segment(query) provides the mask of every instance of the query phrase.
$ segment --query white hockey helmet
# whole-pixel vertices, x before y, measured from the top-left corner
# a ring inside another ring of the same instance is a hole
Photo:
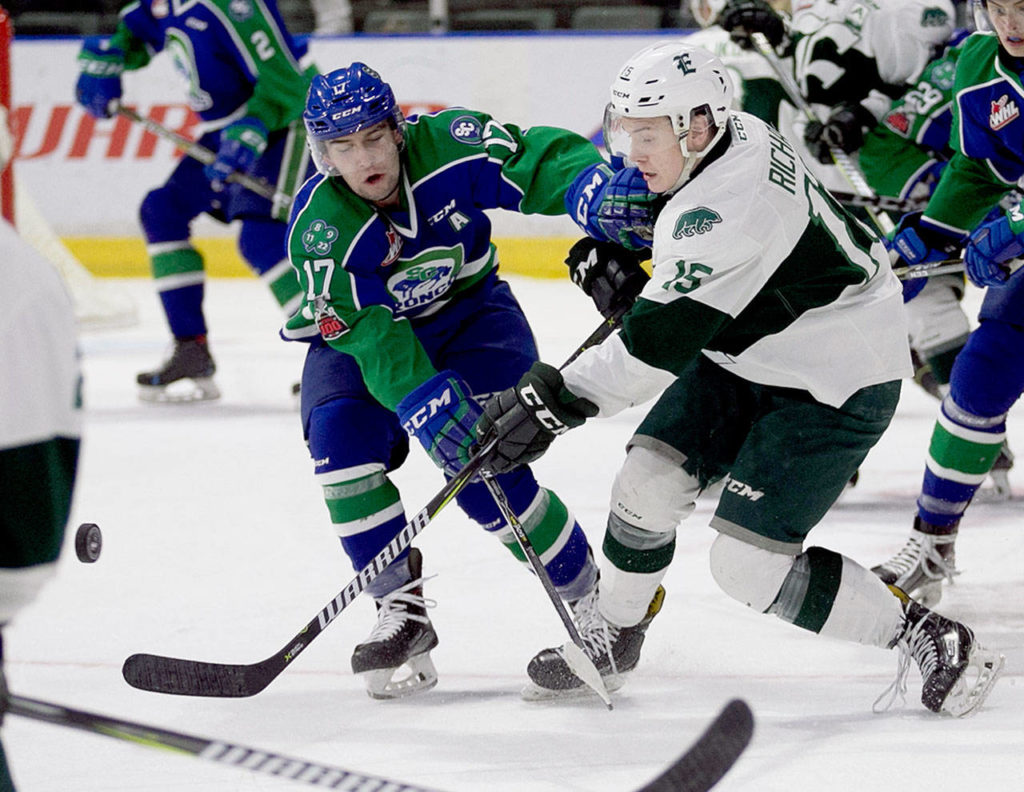
[[[734,92],[733,83],[723,63],[708,50],[680,39],[659,42],[635,54],[621,69],[610,89],[611,99],[606,108],[604,123],[604,143],[611,156],[629,162],[629,137],[622,130],[622,119],[668,117],[684,158],[683,172],[671,192],[675,191],[685,182],[696,165],[725,134]],[[713,128],[712,140],[698,152],[688,150],[687,139],[693,122],[700,116]]]

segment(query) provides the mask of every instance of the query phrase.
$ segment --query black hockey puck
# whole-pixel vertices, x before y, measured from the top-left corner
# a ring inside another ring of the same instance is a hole
[[[94,523],[83,523],[78,527],[75,539],[75,548],[78,559],[85,563],[94,563],[99,557],[102,546],[102,535],[99,526]]]

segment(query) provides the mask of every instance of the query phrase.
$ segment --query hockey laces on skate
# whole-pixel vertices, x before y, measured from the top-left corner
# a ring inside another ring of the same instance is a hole
[[[429,616],[409,612],[408,607],[436,608],[437,601],[411,591],[437,575],[432,575],[412,580],[378,600],[378,622],[363,643],[370,643],[387,640],[396,634],[407,620],[412,620],[425,624],[429,623]]]
[[[581,638],[587,655],[595,662],[599,661],[603,656],[607,656],[609,660],[612,674],[619,674],[612,647],[618,636],[619,628],[609,624],[600,614],[597,605],[597,592],[596,588],[583,597],[574,610],[578,629]]]
[[[877,714],[890,710],[898,699],[901,705],[906,704],[907,680],[912,659],[917,660],[924,681],[937,666],[938,657],[934,642],[928,634],[921,629],[927,619],[922,619],[910,630],[908,635],[897,642],[898,660],[896,677],[874,702],[871,710]]]
[[[895,574],[898,581],[915,568],[920,567],[921,574],[929,581],[947,580],[953,583],[953,578],[960,573],[940,552],[935,544],[916,536],[910,536],[905,546],[894,556],[882,566]]]

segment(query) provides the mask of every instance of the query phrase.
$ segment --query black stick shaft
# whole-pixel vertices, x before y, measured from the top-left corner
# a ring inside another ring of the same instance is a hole
[[[433,792],[423,787],[408,785],[398,781],[282,755],[242,745],[210,739],[116,718],[35,699],[12,695],[6,701],[7,713],[19,716],[101,735],[149,747],[163,749],[190,755],[213,762],[327,789],[343,789],[347,792]]]

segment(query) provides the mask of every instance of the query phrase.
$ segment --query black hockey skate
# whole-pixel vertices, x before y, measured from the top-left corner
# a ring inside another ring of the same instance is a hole
[[[940,529],[922,522],[920,517],[915,517],[913,528],[905,546],[889,560],[871,569],[886,584],[900,589],[927,607],[933,607],[941,600],[943,581],[951,581],[959,573],[955,566],[955,542],[957,534],[956,525]],[[946,533],[935,533],[940,530]]]
[[[981,706],[996,681],[1005,661],[1001,654],[982,648],[969,627],[944,617],[911,600],[900,598],[904,601],[905,620],[902,633],[893,644],[901,653],[896,680],[876,703],[876,711],[880,701],[890,696],[888,704],[880,708],[886,710],[896,696],[903,698],[906,690],[906,678],[911,658],[916,662],[922,677],[921,703],[931,711],[960,717],[971,714]]]
[[[411,548],[408,563],[412,578],[408,583],[377,600],[378,623],[366,640],[355,647],[351,660],[352,669],[355,674],[364,674],[368,693],[372,698],[383,699],[397,698],[433,688],[437,682],[437,674],[429,653],[438,643],[438,638],[426,612],[428,605],[433,606],[423,597],[422,557],[419,549]],[[403,666],[409,671],[404,677],[395,677]]]
[[[157,370],[141,373],[136,377],[140,388],[139,396],[142,401],[170,403],[214,400],[221,396],[212,378],[216,370],[205,335],[188,338],[175,338],[172,356]]]
[[[598,609],[598,590],[596,586],[593,590],[576,602],[569,603],[583,644],[585,653],[597,668],[608,692],[618,690],[624,684],[626,675],[637,666],[647,629],[653,619],[661,610],[665,594],[664,587],[658,587],[644,617],[639,624],[622,628],[612,625],[603,618]],[[532,682],[523,689],[522,695],[525,700],[541,700],[589,694],[589,690],[581,679],[571,671],[560,651],[556,649],[544,649],[530,661],[527,670]]]

